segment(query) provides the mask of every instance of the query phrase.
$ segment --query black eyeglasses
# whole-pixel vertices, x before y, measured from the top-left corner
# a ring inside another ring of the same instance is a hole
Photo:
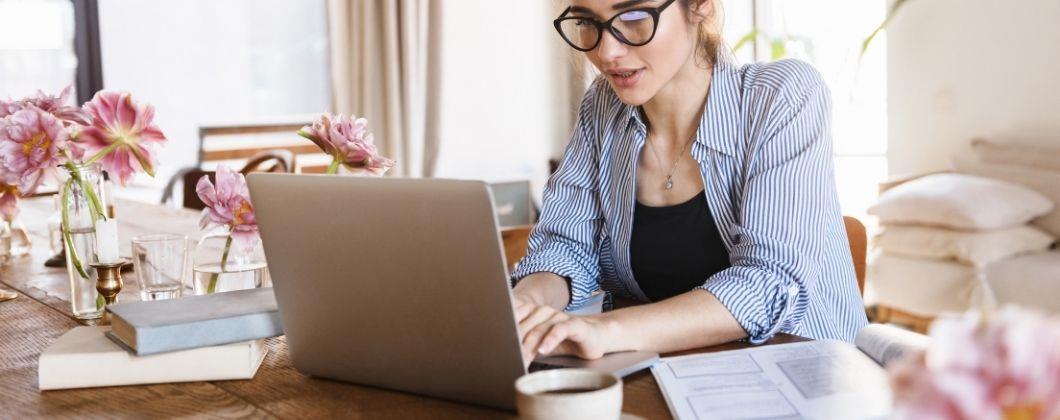
[[[619,42],[636,47],[645,45],[653,39],[658,25],[659,15],[676,0],[668,0],[658,7],[637,8],[621,12],[604,22],[600,22],[592,18],[566,15],[572,10],[569,6],[554,22],[554,26],[564,40],[576,50],[584,52],[593,50],[599,43],[602,38],[603,30],[607,29]]]

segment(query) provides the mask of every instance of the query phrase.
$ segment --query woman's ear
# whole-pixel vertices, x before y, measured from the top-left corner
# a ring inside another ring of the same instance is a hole
[[[692,23],[697,25],[701,23],[706,19],[712,17],[714,13],[714,2],[717,0],[700,0],[691,4],[690,3],[691,11],[691,19]]]

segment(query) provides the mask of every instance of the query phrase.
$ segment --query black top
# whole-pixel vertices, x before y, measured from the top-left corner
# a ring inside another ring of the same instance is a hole
[[[691,290],[704,284],[710,276],[730,266],[729,256],[716,226],[704,193],[702,192],[685,203],[663,207],[650,207],[637,202],[635,208],[630,250],[631,266],[634,277],[642,291],[653,301],[659,301]]]

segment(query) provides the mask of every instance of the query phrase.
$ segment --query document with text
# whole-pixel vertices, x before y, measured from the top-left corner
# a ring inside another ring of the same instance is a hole
[[[764,346],[739,350],[664,358],[651,369],[674,417],[678,419],[816,419],[883,418],[890,414],[892,398],[886,373],[879,364],[853,345],[839,341],[826,340]]]

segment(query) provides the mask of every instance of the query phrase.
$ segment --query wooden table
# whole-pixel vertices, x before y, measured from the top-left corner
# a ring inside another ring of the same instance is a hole
[[[72,316],[69,300],[69,285],[65,269],[45,268],[43,263],[50,255],[47,243],[47,220],[53,213],[53,200],[47,197],[24,200],[21,221],[26,224],[34,243],[31,255],[14,260],[0,270],[0,286],[20,292],[17,299],[0,303],[0,418],[65,417],[197,417],[316,418],[353,417],[378,418],[512,418],[513,413],[426,397],[308,377],[293,369],[284,336],[267,340],[270,352],[254,379],[241,381],[221,381],[39,392],[37,382],[37,360],[40,353],[59,336],[79,324]],[[129,237],[145,233],[170,232],[186,233],[194,239],[198,238],[197,223],[199,213],[131,202],[118,202],[117,207],[123,255],[129,255]],[[650,372],[642,371],[625,378],[623,412],[648,418],[670,418],[669,410]],[[120,299],[127,301],[139,299],[134,274],[129,273]],[[695,351],[716,351],[740,348],[747,344],[735,343]],[[802,341],[799,337],[781,335],[770,342],[775,343]]]

